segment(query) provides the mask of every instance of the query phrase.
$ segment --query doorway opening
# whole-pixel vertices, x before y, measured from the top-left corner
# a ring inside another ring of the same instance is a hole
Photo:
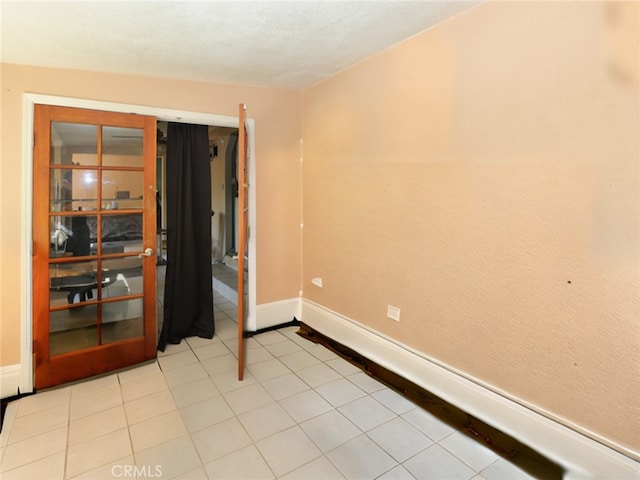
[[[23,218],[32,218],[34,210],[33,199],[34,157],[31,147],[34,136],[34,110],[36,104],[98,110],[108,112],[129,113],[152,116],[161,121],[189,123],[203,125],[217,125],[225,127],[237,127],[239,117],[169,109],[162,107],[155,107],[115,103],[28,93],[24,95],[23,112],[23,139],[22,212]],[[21,328],[20,369],[17,389],[25,394],[34,390],[33,364],[33,342],[34,338],[32,305],[34,297],[34,288],[24,288],[21,294]],[[248,269],[249,273],[246,324],[247,330],[252,331],[256,328],[255,312],[256,308],[255,255],[255,234],[248,240]],[[253,119],[246,119],[249,158],[248,169],[249,226],[255,225],[255,159],[254,155],[255,123]],[[23,285],[33,285],[34,275],[32,267],[30,246],[34,239],[33,225],[25,225],[20,255],[21,259],[20,280]]]
[[[212,285],[215,291],[237,307],[238,246],[238,217],[237,144],[238,128],[215,125],[210,125],[208,130],[209,134],[209,150],[211,165],[211,208],[212,212],[211,233],[212,246],[211,257],[213,274]],[[166,264],[167,241],[166,228],[166,146],[168,121],[159,120],[157,125],[158,189],[158,201],[160,214],[158,218],[158,268]]]

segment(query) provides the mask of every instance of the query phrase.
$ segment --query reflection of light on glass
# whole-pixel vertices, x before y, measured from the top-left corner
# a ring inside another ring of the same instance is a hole
[[[84,181],[86,184],[95,183],[96,181],[97,180],[93,177],[91,172],[85,172],[84,175]]]

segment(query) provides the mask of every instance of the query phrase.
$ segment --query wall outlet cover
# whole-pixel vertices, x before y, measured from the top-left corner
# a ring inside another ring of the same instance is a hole
[[[395,321],[400,321],[400,308],[391,305],[387,305],[387,317]]]

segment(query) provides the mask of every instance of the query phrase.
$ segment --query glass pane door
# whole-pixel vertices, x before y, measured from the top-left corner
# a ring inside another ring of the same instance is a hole
[[[39,105],[36,109],[36,144],[34,151],[34,332],[36,360],[36,386],[41,387],[85,377],[155,357],[155,255],[144,252],[155,245],[155,118]]]

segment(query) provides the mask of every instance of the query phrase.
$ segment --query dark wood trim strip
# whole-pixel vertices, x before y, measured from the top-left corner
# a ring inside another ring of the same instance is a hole
[[[293,326],[301,326],[301,322],[294,318],[292,321],[287,322],[256,330],[257,331],[243,331],[243,338],[249,338],[259,334],[264,333],[271,331]]]
[[[534,477],[547,480],[563,478],[564,470],[558,465],[523,443],[467,413],[442,399],[427,390],[363,356],[354,350],[315,330],[307,324],[300,323],[300,329],[297,334],[310,341],[324,346],[359,368],[365,373],[386,385],[457,430],[485,446]]]

